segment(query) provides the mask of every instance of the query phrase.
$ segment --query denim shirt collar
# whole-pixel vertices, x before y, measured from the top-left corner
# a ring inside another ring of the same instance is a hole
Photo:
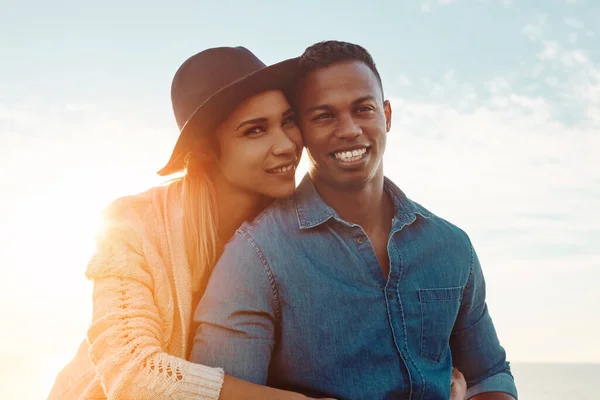
[[[340,218],[336,211],[324,201],[316,189],[308,174],[306,174],[297,189],[294,195],[294,200],[297,217],[300,229],[309,229],[321,225],[330,219],[334,219],[344,224],[349,224]],[[413,223],[417,215],[427,218],[431,216],[431,213],[412,202],[392,181],[385,177],[384,180],[384,189],[390,196],[394,205],[395,210],[394,217],[394,226],[399,222],[402,226]]]

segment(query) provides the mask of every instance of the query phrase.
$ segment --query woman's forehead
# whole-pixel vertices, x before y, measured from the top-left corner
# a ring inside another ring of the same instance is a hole
[[[246,99],[236,107],[230,115],[228,119],[235,120],[267,118],[265,119],[279,118],[290,109],[290,105],[284,94],[281,90],[272,90],[268,91],[264,91]]]

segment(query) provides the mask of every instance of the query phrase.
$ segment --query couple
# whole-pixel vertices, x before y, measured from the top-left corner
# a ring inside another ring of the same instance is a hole
[[[313,44],[299,57],[267,67],[245,48],[218,48],[206,50],[188,59],[176,73],[172,88],[173,108],[181,133],[169,162],[158,174],[167,175],[183,171],[183,176],[147,192],[115,201],[105,212],[105,228],[97,239],[97,250],[85,273],[94,283],[92,324],[75,358],[59,374],[50,399],[296,399],[319,398],[354,399],[516,399],[516,387],[485,303],[485,285],[480,264],[466,233],[412,201],[384,175],[382,162],[393,109],[384,98],[380,76],[368,51],[355,44],[331,41]],[[294,173],[304,145],[310,160],[309,172],[296,189]]]

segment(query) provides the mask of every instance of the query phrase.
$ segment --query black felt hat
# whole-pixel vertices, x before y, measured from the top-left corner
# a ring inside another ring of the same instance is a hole
[[[180,134],[168,163],[157,173],[163,176],[172,174],[183,170],[185,154],[191,150],[195,138],[212,133],[235,108],[245,99],[266,90],[286,90],[294,83],[298,70],[298,58],[289,59],[271,66],[267,66],[248,50],[242,47],[222,47],[207,49],[191,57],[183,63],[176,73],[172,83],[171,94],[173,108],[176,120],[180,130]]]

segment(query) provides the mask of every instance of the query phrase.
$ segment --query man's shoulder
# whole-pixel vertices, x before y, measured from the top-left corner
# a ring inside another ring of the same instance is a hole
[[[248,235],[255,238],[261,238],[266,236],[271,237],[276,233],[284,233],[288,235],[297,230],[299,226],[296,212],[294,195],[286,198],[276,200],[259,214],[253,221],[243,223],[241,227],[237,230],[236,234]]]
[[[297,215],[295,209],[294,200],[293,196],[286,198],[276,200],[259,214],[254,220],[245,222],[237,229],[233,237],[227,245],[226,251],[231,251],[235,248],[244,247],[247,249],[252,248],[256,251],[265,246],[281,244],[281,240],[289,240],[289,238],[298,228]]]
[[[433,213],[418,203],[413,202],[417,210],[417,214],[423,219],[416,226],[420,226],[421,232],[419,236],[428,250],[436,249],[448,260],[455,260],[457,264],[466,267],[471,265],[474,252],[469,236],[464,230],[448,220]]]
[[[440,234],[453,237],[466,243],[469,242],[469,238],[466,232],[461,228],[449,220],[434,213],[419,203],[409,199],[409,200],[414,206],[417,212],[416,213],[425,219],[430,222],[432,228],[437,230]]]
[[[227,268],[231,274],[233,270],[243,273],[248,280],[250,275],[265,272],[270,273],[267,260],[271,254],[278,254],[279,250],[285,248],[283,240],[289,241],[293,231],[298,225],[296,220],[292,198],[277,200],[260,213],[253,221],[242,224],[225,247],[222,255],[216,265],[215,269]]]

